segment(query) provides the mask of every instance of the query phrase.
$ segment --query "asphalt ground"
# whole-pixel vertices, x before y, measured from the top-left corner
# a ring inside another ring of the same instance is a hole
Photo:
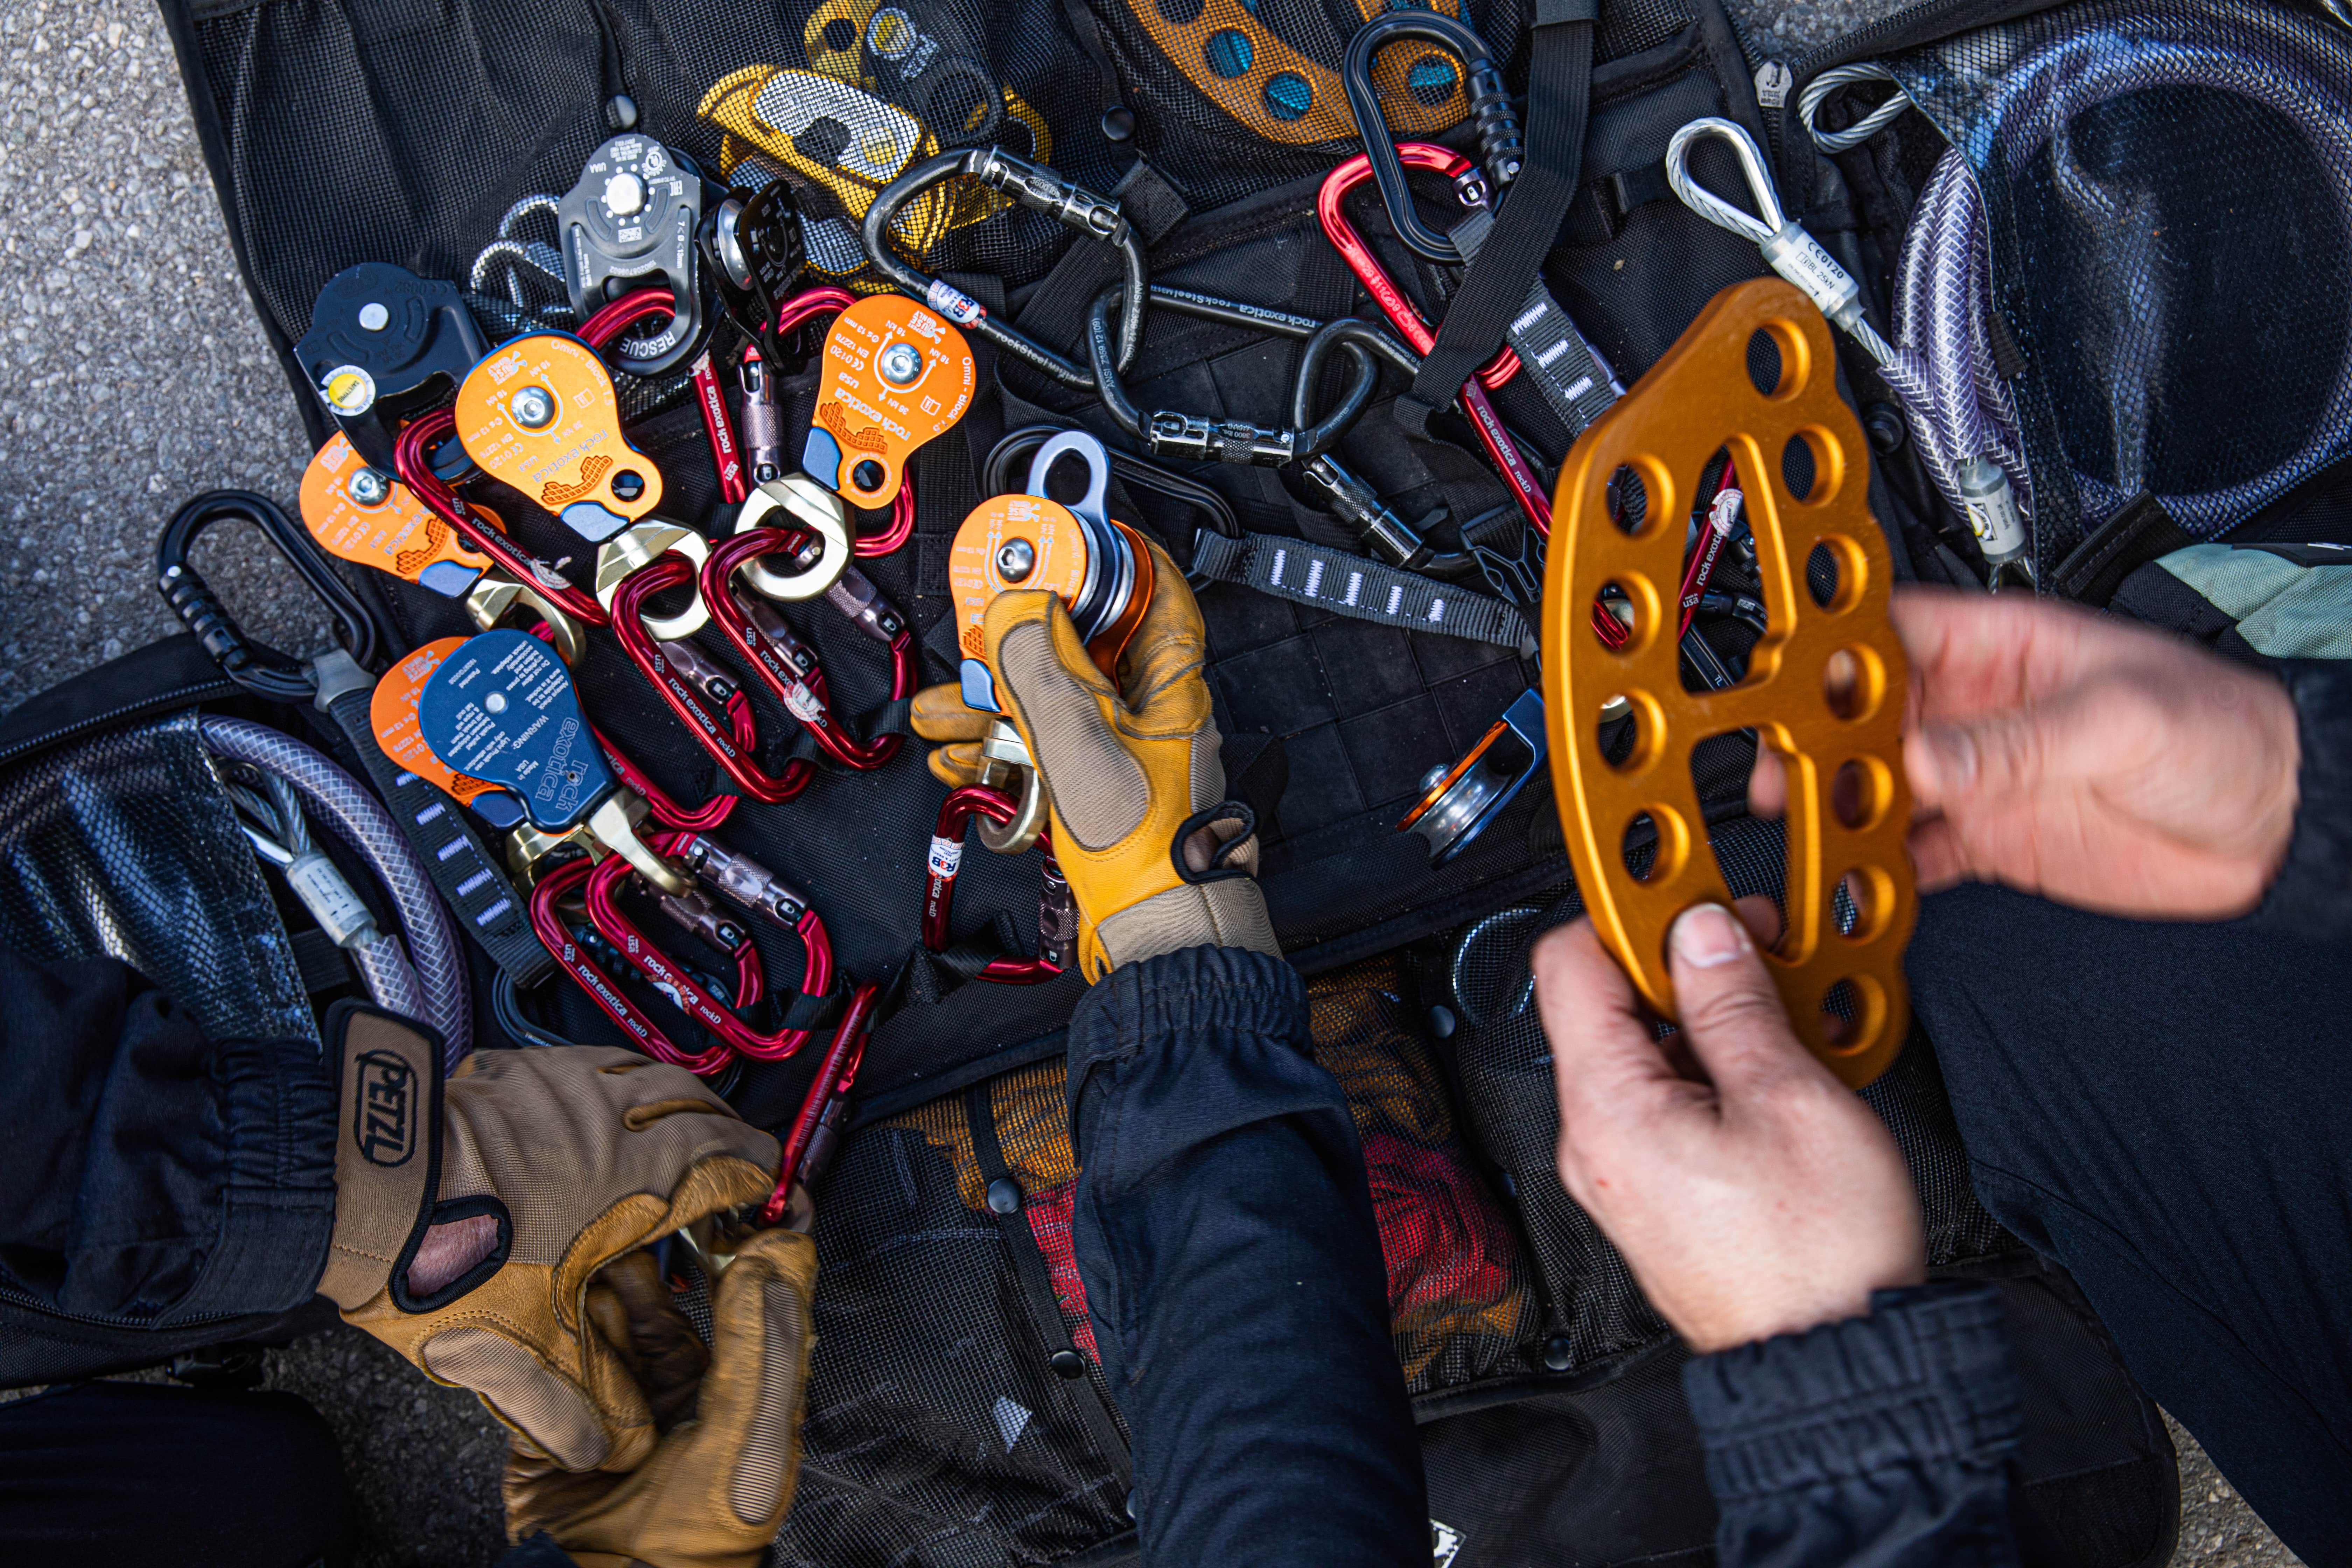
[[[214,487],[254,488],[291,506],[308,449],[287,382],[268,352],[235,265],[161,19],[132,0],[90,0],[76,5],[0,4],[0,196],[12,215],[0,240],[0,349],[9,378],[0,431],[0,710],[93,665],[178,629],[152,587],[152,553],[160,526],[178,500]],[[310,1399],[334,1427],[362,1505],[368,1568],[447,1568],[490,1562],[502,1543],[498,1479],[504,1447],[500,1430],[468,1395],[432,1384],[396,1355],[356,1331],[341,1330],[270,1353],[267,1381]],[[250,530],[225,529],[199,542],[194,563],[253,636],[292,651],[324,646],[329,630],[299,584]],[[2177,1563],[2206,1568],[2263,1568],[2294,1562],[2179,1427],[2184,1510]],[[1733,8],[1764,49],[1790,56],[1895,8],[1891,3],[1774,5],[1773,0],[1734,0]]]

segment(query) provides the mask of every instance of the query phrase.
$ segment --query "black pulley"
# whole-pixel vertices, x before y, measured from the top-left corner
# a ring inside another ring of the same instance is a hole
[[[606,352],[617,369],[643,376],[659,375],[685,363],[698,347],[702,334],[702,310],[696,280],[696,237],[702,216],[703,184],[700,172],[688,159],[646,135],[628,133],[609,138],[588,160],[578,181],[558,205],[559,235],[571,304],[583,322],[619,295],[658,283],[672,294],[674,316],[656,334],[619,339]]]
[[[394,472],[394,447],[401,423],[444,400],[489,349],[455,284],[425,279],[393,263],[367,262],[349,268],[330,279],[314,302],[310,327],[294,346],[295,356],[327,410],[364,461],[388,477]]]

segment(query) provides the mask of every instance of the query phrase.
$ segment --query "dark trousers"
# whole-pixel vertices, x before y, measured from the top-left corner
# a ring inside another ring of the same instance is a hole
[[[2254,921],[2212,925],[2140,923],[2085,914],[2000,889],[1974,886],[1927,898],[1907,961],[1915,1008],[1935,1043],[1983,1202],[2007,1226],[2067,1268],[2090,1298],[2141,1384],[2198,1436],[2220,1468],[2290,1547],[2312,1564],[2352,1562],[2352,952]]]
[[[314,1409],[289,1394],[216,1392],[145,1384],[94,1383],[57,1389],[0,1406],[0,1565],[74,1563],[81,1568],[333,1568],[350,1561],[355,1540],[355,1519],[332,1434]]]
[[[1431,1547],[1421,1454],[1389,1325],[1385,1269],[1354,1121],[1337,1080],[1309,1058],[1305,987],[1288,964],[1235,949],[1195,948],[1120,969],[1091,990],[1073,1019],[1069,1053],[1074,1137],[1082,1174],[1074,1209],[1074,1246],[1107,1378],[1132,1435],[1136,1511],[1145,1568],[1244,1563],[1428,1568]]]

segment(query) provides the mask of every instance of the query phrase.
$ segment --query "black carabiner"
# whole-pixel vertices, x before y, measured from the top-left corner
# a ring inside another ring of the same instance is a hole
[[[1351,36],[1341,70],[1342,84],[1379,192],[1400,240],[1422,257],[1446,265],[1461,265],[1465,258],[1454,243],[1420,220],[1371,78],[1373,56],[1389,42],[1408,37],[1437,44],[1460,58],[1465,72],[1465,86],[1484,164],[1497,206],[1503,188],[1516,179],[1524,158],[1524,142],[1499,70],[1482,37],[1465,23],[1438,12],[1414,9],[1388,12],[1365,23]]]
[[[250,522],[265,534],[336,620],[343,647],[363,669],[373,669],[379,653],[377,626],[348,585],[335,574],[306,531],[269,498],[244,490],[216,490],[202,493],[183,505],[167,522],[157,543],[156,568],[158,591],[230,680],[252,694],[289,704],[309,702],[318,690],[315,674],[307,663],[247,637],[186,557],[197,537],[215,522],[231,520]]]
[[[1049,169],[992,147],[938,155],[915,165],[876,194],[862,222],[861,239],[869,260],[894,286],[1010,354],[1066,385],[1080,390],[1094,390],[1097,379],[1083,367],[989,315],[976,300],[901,261],[889,246],[888,228],[900,208],[929,187],[959,175],[970,175],[1021,205],[1047,214],[1065,226],[1119,250],[1125,277],[1119,289],[1128,307],[1120,335],[1118,365],[1122,372],[1132,365],[1140,343],[1148,275],[1140,244],[1115,202],[1095,195]]]
[[[1276,430],[1242,420],[1210,418],[1172,410],[1140,411],[1128,395],[1111,361],[1109,313],[1118,291],[1106,289],[1089,307],[1087,342],[1097,396],[1120,427],[1144,443],[1149,456],[1269,467],[1312,460],[1338,444],[1378,390],[1379,372],[1375,353],[1399,365],[1418,364],[1418,357],[1381,329],[1352,317],[1324,323],[1180,290],[1151,289],[1148,296],[1153,305],[1184,314],[1306,341],[1298,373],[1302,382],[1314,376],[1333,347],[1346,350],[1356,372],[1338,406],[1320,421]],[[1294,395],[1294,406],[1303,406],[1305,399]]]

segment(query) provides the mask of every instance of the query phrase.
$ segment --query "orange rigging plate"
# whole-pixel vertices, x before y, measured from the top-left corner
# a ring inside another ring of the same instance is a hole
[[[1869,451],[1856,418],[1837,395],[1831,330],[1818,310],[1789,282],[1767,278],[1727,288],[1633,390],[1583,434],[1561,468],[1541,622],[1550,767],[1575,876],[1599,934],[1652,1007],[1676,1016],[1664,942],[1673,920],[1697,901],[1732,901],[1711,851],[1691,772],[1692,748],[1709,737],[1748,728],[1784,762],[1788,779],[1786,931],[1768,961],[1801,1038],[1850,1086],[1865,1085],[1895,1059],[1908,1027],[1902,958],[1917,910],[1906,837],[1911,809],[1899,749],[1908,664],[1888,617],[1892,561],[1866,501]],[[1691,497],[1704,465],[1727,445],[1744,481],[1769,626],[1738,686],[1721,691],[1685,691],[1679,669],[1675,619]],[[1593,631],[1593,605],[1612,583],[1634,605],[1633,633],[1621,650],[1605,647]],[[1630,753],[1612,764],[1597,734],[1602,704],[1625,697],[1636,727]],[[1622,469],[1638,477],[1644,500],[1639,529],[1629,535],[1612,516],[1607,490]],[[1767,395],[1750,379],[1750,341],[1760,332],[1778,352],[1780,384]],[[1655,853],[1642,879],[1627,869],[1628,836],[1644,816],[1655,830]],[[1835,591],[1822,604],[1807,587],[1808,561],[1823,549],[1835,565]],[[1790,491],[1783,453],[1801,442],[1811,458],[1811,482],[1801,499]],[[1847,886],[1856,914],[1843,932],[1836,892]]]

